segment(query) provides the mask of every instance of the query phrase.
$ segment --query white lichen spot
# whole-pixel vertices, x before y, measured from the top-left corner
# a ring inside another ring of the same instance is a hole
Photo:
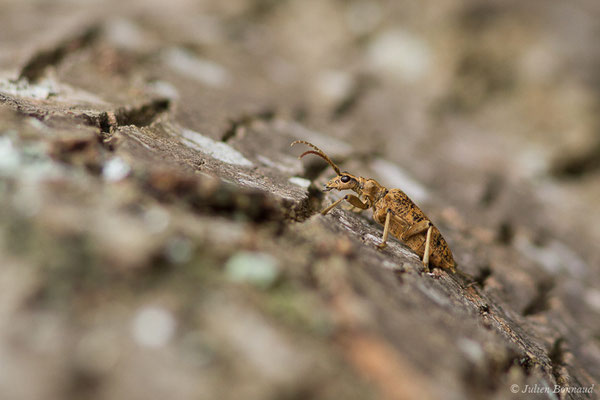
[[[189,239],[181,237],[174,237],[168,241],[165,250],[165,254],[167,259],[171,262],[177,264],[185,263],[191,259],[193,247]]]
[[[21,159],[19,151],[14,146],[12,141],[9,137],[5,136],[0,136],[0,175],[5,175],[3,176],[11,175],[17,171],[19,167]]]
[[[127,19],[121,18],[116,18],[109,20],[105,26],[104,31],[107,41],[119,48],[136,51],[138,51],[146,46],[147,41],[143,32],[138,25]]]
[[[585,293],[584,298],[587,304],[595,310],[595,311],[600,312],[600,290],[596,289],[588,289]]]
[[[47,154],[47,146],[43,143],[27,144],[18,148],[10,137],[6,135],[0,137],[0,176],[12,176],[25,183],[33,183],[48,179],[59,178],[65,175],[65,168],[50,158]]]
[[[115,182],[125,179],[131,171],[130,167],[124,160],[119,157],[114,157],[104,164],[102,171],[102,175],[104,179],[110,182]]]
[[[238,176],[237,180],[237,184],[240,185],[250,188],[257,189],[261,191],[270,191],[270,186],[265,183],[261,181],[260,181],[258,177],[246,179]]]
[[[154,348],[162,347],[168,343],[174,334],[176,326],[176,321],[171,312],[160,307],[152,306],[147,306],[137,312],[132,323],[132,333],[134,341],[142,346]]]
[[[163,232],[168,227],[170,219],[169,213],[166,210],[159,207],[151,207],[144,212],[143,219],[147,228],[149,232],[153,234],[157,234]]]
[[[419,280],[417,284],[418,289],[434,302],[440,306],[449,306],[450,304],[448,298],[438,292],[433,286],[426,287],[422,280]]]
[[[400,266],[397,264],[388,260],[383,260],[382,265],[385,268],[391,270],[396,270],[400,269]]]
[[[290,179],[289,177],[289,182],[296,185],[306,189],[310,186],[311,182],[310,180],[304,178],[298,177],[291,177]]]
[[[299,173],[302,169],[300,161],[296,158],[283,156],[280,156],[280,159],[276,162],[267,157],[260,155],[255,156],[259,162],[267,167],[274,168],[278,170],[287,175]]]
[[[50,129],[49,128],[46,124],[38,119],[33,117],[30,117],[25,119],[26,123],[30,126],[39,131],[40,133],[44,134],[48,134]]]
[[[546,173],[550,168],[550,162],[546,153],[540,149],[528,148],[521,148],[511,164],[513,166],[512,170],[515,176],[529,179],[539,177]]]
[[[151,93],[158,97],[162,97],[174,100],[181,98],[179,92],[175,86],[168,82],[160,80],[156,80],[148,83],[148,88]]]
[[[58,94],[59,90],[58,85],[55,81],[47,79],[43,79],[34,84],[24,80],[16,80],[2,79],[0,82],[0,91],[13,96],[24,97],[36,99],[47,99],[52,95]]]
[[[267,157],[266,157],[262,155],[257,155],[257,160],[262,164],[266,166],[271,168],[275,168],[279,169],[279,165]]]
[[[574,276],[579,277],[584,276],[588,269],[586,263],[572,250],[565,244],[555,240],[543,246],[537,246],[527,237],[523,235],[518,235],[515,241],[516,246],[520,252],[531,260],[540,264],[547,271],[553,274],[557,274],[561,271],[566,271]]]
[[[427,75],[430,69],[432,62],[432,58],[431,51],[428,45],[424,40],[413,34],[403,30],[396,29],[386,31],[377,36],[367,49],[367,56],[370,66],[375,70],[390,76],[395,77],[404,82],[409,83],[415,82]]]
[[[462,352],[473,362],[480,363],[484,361],[484,352],[482,346],[478,343],[470,339],[466,338],[460,338],[457,343]]]
[[[184,129],[182,133],[185,143],[194,149],[202,152],[214,158],[226,163],[245,167],[249,167],[253,166],[253,163],[247,159],[239,152],[227,144],[222,142],[218,142],[211,139],[192,130]]]
[[[342,101],[346,97],[347,97],[353,86],[353,80],[350,74],[340,71],[327,70],[320,73],[317,77],[315,84],[317,93],[327,102],[334,103]]]
[[[163,61],[172,69],[176,72],[186,77],[194,79],[208,86],[215,87],[221,87],[229,83],[231,79],[229,72],[224,67],[213,61],[199,57],[186,50],[179,48],[169,48],[163,54]]]
[[[234,282],[246,282],[262,288],[267,288],[272,285],[277,278],[279,273],[277,262],[273,257],[266,253],[248,252],[244,252],[235,253],[227,262],[225,268],[227,277]]]
[[[368,233],[364,235],[364,239],[371,243],[368,244],[372,244],[377,245],[381,243],[382,239],[382,238],[369,233]]]
[[[60,83],[50,77],[43,78],[33,83],[24,79],[14,80],[14,72],[0,71],[0,92],[13,96],[34,99],[40,99],[44,100],[51,97],[58,101],[63,101],[71,103],[75,103],[80,101],[105,105],[107,103],[94,94],[85,91],[71,86],[64,83]]]
[[[389,188],[398,188],[405,192],[411,199],[417,202],[426,201],[429,196],[425,187],[410,177],[405,171],[395,164],[383,159],[378,158],[373,161],[370,166],[382,180],[380,183],[385,185]]]
[[[39,143],[23,145],[22,144],[16,145],[13,139],[18,136],[17,132],[10,130],[0,134],[0,176],[16,175],[25,180],[31,180],[29,174],[40,167],[40,165],[44,166],[51,163],[51,159],[47,156],[45,144]]]

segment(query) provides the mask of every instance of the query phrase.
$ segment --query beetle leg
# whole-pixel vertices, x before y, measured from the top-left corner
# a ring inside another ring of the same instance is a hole
[[[429,262],[431,243],[431,238],[433,227],[430,221],[424,220],[412,225],[406,230],[402,233],[401,238],[404,241],[415,235],[422,233],[427,231],[427,234],[425,244],[425,249],[422,261],[426,272],[429,272]]]
[[[347,201],[355,207],[360,208],[358,209],[365,210],[367,209],[371,206],[366,202],[361,201],[359,197],[352,195],[346,195],[345,198]]]
[[[424,220],[410,226],[402,235],[401,239],[404,241],[413,236],[426,231],[432,226],[431,222],[427,220]]]
[[[423,258],[423,264],[425,268],[426,272],[429,272],[429,264],[430,248],[431,236],[433,228],[434,227],[430,225],[427,231],[427,235],[425,245],[425,250]]]
[[[357,196],[351,195],[347,195],[342,198],[339,199],[323,210],[321,212],[322,215],[326,215],[329,211],[338,205],[343,201],[345,200],[355,207],[362,209],[360,210],[365,210],[369,208],[371,206],[367,202],[363,203]]]
[[[322,215],[326,215],[329,211],[335,207],[344,200],[345,200],[345,197],[339,199],[323,210],[321,212]]]
[[[382,239],[382,243],[377,246],[380,250],[386,247],[387,243],[387,239],[389,232],[390,221],[392,216],[392,212],[391,209],[388,209],[386,214],[386,218],[384,226],[384,230]]]

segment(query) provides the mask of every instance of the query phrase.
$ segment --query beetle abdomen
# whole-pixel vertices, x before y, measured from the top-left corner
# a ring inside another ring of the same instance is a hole
[[[422,259],[424,255],[427,231],[422,232],[407,238],[403,239],[403,234],[410,226],[423,221],[430,221],[427,217],[420,209],[405,193],[398,189],[392,189],[382,199],[378,201],[375,208],[377,211],[373,216],[378,223],[385,224],[387,210],[390,209],[395,218],[390,221],[390,233],[404,243],[410,248]],[[454,270],[456,265],[451,251],[447,243],[441,234],[437,227],[433,226],[430,247],[430,262],[432,266]]]

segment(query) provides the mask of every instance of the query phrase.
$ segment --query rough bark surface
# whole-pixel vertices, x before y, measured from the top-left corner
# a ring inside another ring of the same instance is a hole
[[[0,399],[42,399],[430,399],[597,398],[600,369],[600,156],[597,34],[600,8],[594,1],[546,1],[491,3],[485,1],[419,2],[290,0],[220,1],[5,1],[0,8]],[[321,146],[343,169],[404,190],[427,214],[448,241],[461,271],[474,277],[473,281],[441,271],[424,275],[418,257],[394,238],[383,251],[375,249],[383,230],[369,215],[341,207],[324,216],[317,213],[339,195],[320,191],[333,171],[317,158],[296,159],[300,151],[288,145],[299,138]]]

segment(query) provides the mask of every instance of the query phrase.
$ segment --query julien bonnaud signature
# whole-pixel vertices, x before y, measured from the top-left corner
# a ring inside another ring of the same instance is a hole
[[[511,386],[511,392],[516,393],[581,393],[585,393],[589,394],[593,393],[595,384],[587,387],[571,387],[556,385],[553,387],[544,385],[540,385],[536,384],[532,385],[527,384],[522,387],[515,384]]]

